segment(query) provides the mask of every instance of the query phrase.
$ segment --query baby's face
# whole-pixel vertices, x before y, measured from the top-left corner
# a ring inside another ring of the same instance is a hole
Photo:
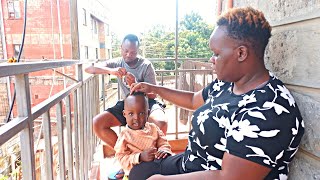
[[[123,109],[123,114],[129,127],[134,130],[138,130],[143,128],[147,120],[148,116],[148,109],[145,98],[142,96],[128,96],[125,101],[124,110]]]

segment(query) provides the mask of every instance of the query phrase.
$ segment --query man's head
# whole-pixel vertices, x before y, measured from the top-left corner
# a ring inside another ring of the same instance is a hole
[[[126,63],[128,63],[129,64],[137,59],[138,52],[139,50],[139,46],[140,44],[139,39],[136,35],[130,34],[129,34],[124,37],[124,38],[121,45],[121,54]]]
[[[141,92],[134,92],[133,94],[129,94],[124,101],[124,107],[123,114],[129,127],[132,129],[137,130],[141,129],[144,127],[149,115],[148,99],[147,98],[145,94]]]
[[[219,17],[217,21],[217,26],[211,35],[209,44],[210,48],[213,52],[213,56],[211,58],[216,72],[219,79],[231,82],[236,82],[248,69],[252,68],[253,64],[264,66],[263,58],[265,49],[271,36],[271,28],[264,16],[263,13],[250,7],[244,8],[234,8]],[[259,59],[259,62],[255,61]]]

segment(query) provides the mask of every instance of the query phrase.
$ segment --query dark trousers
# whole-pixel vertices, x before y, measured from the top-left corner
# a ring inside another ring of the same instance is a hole
[[[172,156],[170,156],[164,159],[156,160],[149,162],[143,162],[139,164],[134,166],[130,172],[129,176],[129,180],[145,180],[153,175],[157,174],[168,175],[182,174],[184,172],[182,168],[182,163],[183,153]]]

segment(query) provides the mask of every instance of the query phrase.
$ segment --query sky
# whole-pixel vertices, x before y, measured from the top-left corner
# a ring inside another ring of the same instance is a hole
[[[115,33],[120,38],[129,33],[139,34],[145,32],[153,25],[161,24],[170,27],[175,27],[176,7],[176,0],[108,0],[108,6],[110,7],[111,15],[111,23],[110,25],[111,31]],[[192,11],[197,12],[201,15],[208,24],[214,24],[215,20],[215,8],[216,0],[179,0],[179,19],[182,19],[185,14]]]

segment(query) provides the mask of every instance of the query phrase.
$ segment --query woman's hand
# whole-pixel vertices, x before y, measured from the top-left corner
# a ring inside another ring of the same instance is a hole
[[[166,158],[167,157],[169,153],[165,151],[161,150],[158,150],[156,154],[155,155],[156,160],[157,159]]]
[[[130,93],[131,95],[132,93],[137,91],[147,93],[145,94],[152,93],[152,87],[154,87],[154,85],[148,83],[142,82],[138,83],[135,83],[131,84],[131,88]]]

